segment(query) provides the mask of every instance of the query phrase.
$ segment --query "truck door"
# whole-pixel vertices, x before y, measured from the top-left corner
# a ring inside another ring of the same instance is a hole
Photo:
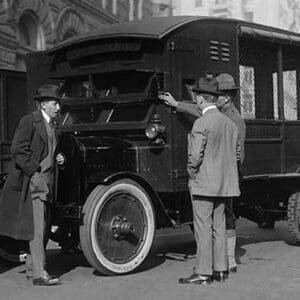
[[[194,84],[196,79],[199,75],[201,69],[198,55],[197,55],[195,42],[188,39],[175,39],[169,42],[170,64],[170,91],[176,100],[181,101],[186,101],[192,104],[192,98],[188,88],[193,84]],[[182,113],[177,112],[173,109],[172,122],[172,147],[173,191],[183,191],[188,189],[187,185],[188,177],[186,170],[187,154],[187,136],[191,129],[194,121],[196,117]]]
[[[240,101],[241,113],[247,123],[247,127],[245,151],[244,175],[254,175],[276,173],[280,173],[284,167],[282,159],[283,157],[284,124],[278,98],[278,48],[270,43],[261,42],[254,40],[245,40],[240,40],[240,61],[239,65],[240,81]]]

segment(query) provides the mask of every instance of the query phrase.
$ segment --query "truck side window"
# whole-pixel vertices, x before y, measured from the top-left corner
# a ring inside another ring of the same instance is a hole
[[[244,66],[241,65],[240,68],[240,94],[241,104],[240,102],[241,112],[243,118],[248,119],[255,119],[255,92],[254,71],[254,67]]]
[[[288,120],[297,120],[298,118],[297,103],[297,81],[296,70],[291,70],[289,71],[284,71],[283,73],[283,77],[284,99],[284,111],[285,119]]]
[[[257,41],[247,40],[242,40],[240,47],[240,60],[239,64],[240,80],[240,86],[241,112],[244,118],[249,119],[278,119],[278,102],[276,97],[274,97],[276,86],[274,84],[273,73],[277,71],[277,49],[263,43],[258,43]]]
[[[283,88],[284,110],[284,116],[286,120],[297,120],[298,118],[297,103],[297,74],[296,70],[292,70],[288,71],[284,71],[283,74]],[[274,97],[278,103],[277,82],[278,78],[278,74],[274,72],[273,76],[274,88],[275,86],[274,93]],[[278,111],[276,113],[278,116]]]
[[[194,95],[191,89],[192,89],[192,87],[195,83],[195,79],[185,78],[183,78],[182,81],[182,88],[181,86],[182,91],[182,95],[181,99],[184,101],[191,101],[195,102],[194,97]]]

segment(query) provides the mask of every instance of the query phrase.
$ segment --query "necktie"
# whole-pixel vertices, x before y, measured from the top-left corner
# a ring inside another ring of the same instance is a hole
[[[51,118],[53,119],[50,119],[49,125],[54,129],[56,127],[56,123],[55,119]]]
[[[55,131],[56,125],[56,121],[54,119],[50,119],[49,126],[50,128],[49,133],[49,137],[51,145],[52,150],[55,149],[56,145]]]

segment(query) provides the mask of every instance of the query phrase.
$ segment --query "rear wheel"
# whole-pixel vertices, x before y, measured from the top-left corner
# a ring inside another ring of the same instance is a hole
[[[288,202],[287,211],[288,221],[288,225],[290,233],[295,242],[300,243],[300,192],[296,192],[289,197]]]
[[[83,224],[80,228],[80,237],[81,247],[87,259],[92,266],[101,273],[108,275],[128,273],[136,269],[145,259],[151,248],[154,236],[155,228],[155,221],[153,208],[150,198],[144,189],[140,185],[133,181],[128,179],[124,179],[115,182],[108,186],[98,185],[92,192],[88,198],[84,206],[84,215]]]

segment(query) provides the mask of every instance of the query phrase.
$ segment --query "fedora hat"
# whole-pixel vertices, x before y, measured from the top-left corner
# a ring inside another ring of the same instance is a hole
[[[230,74],[226,73],[222,73],[217,76],[216,79],[218,83],[219,92],[220,91],[224,91],[235,90],[239,89],[239,86],[236,86],[235,83],[234,79]]]
[[[192,88],[192,91],[196,93],[205,93],[215,95],[217,96],[221,94],[220,93],[218,87],[218,82],[215,78],[206,76],[204,77],[200,77],[197,82]]]
[[[57,100],[61,100],[61,98],[59,92],[59,86],[52,84],[44,84],[46,85],[42,85],[36,92],[36,95],[32,98],[36,101],[40,102],[49,100],[53,99]]]

